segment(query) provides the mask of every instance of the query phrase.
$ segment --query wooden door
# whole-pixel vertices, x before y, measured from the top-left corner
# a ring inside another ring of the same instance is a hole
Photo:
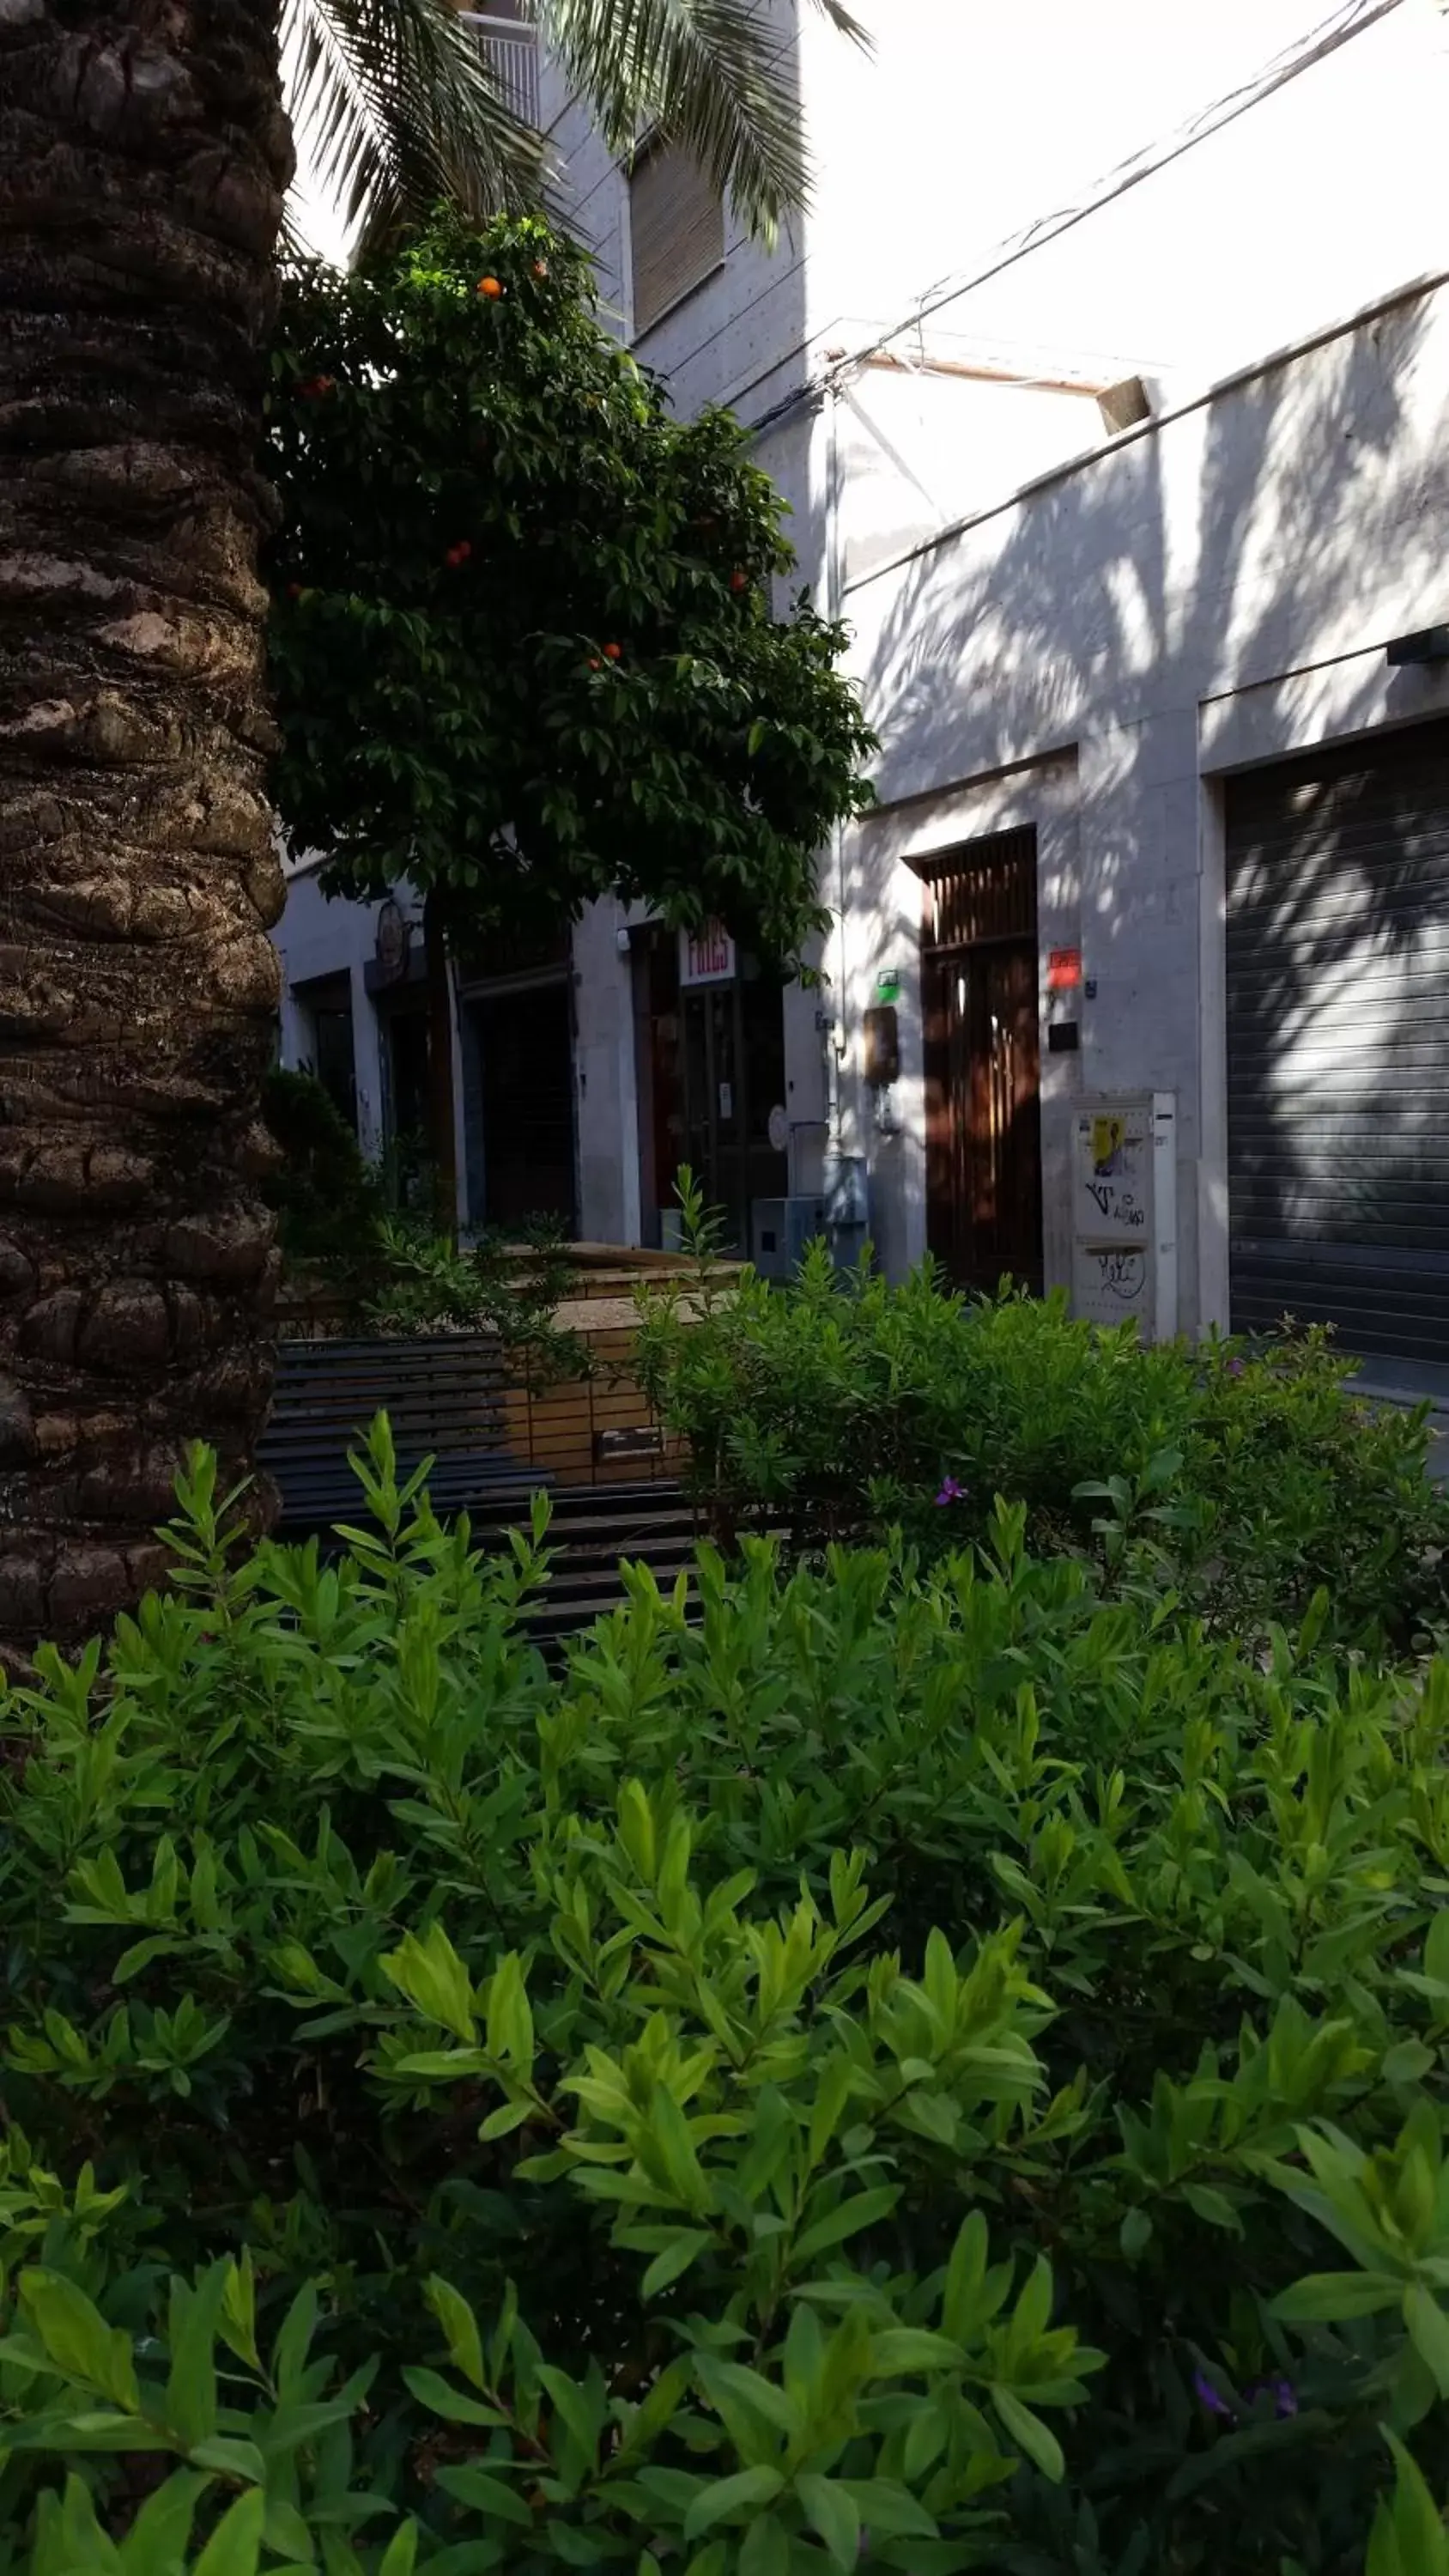
[[[1035,931],[1035,835],[1024,832],[1000,835],[951,854],[927,879],[922,969],[925,1046],[928,1244],[955,1284],[992,1292],[1004,1275],[1039,1294],[1042,1280],[1038,961]]]

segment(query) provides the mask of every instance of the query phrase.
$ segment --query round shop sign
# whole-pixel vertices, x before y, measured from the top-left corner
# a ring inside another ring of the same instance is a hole
[[[771,1149],[778,1154],[788,1151],[790,1130],[788,1115],[784,1105],[777,1105],[770,1110],[768,1121],[768,1138]]]

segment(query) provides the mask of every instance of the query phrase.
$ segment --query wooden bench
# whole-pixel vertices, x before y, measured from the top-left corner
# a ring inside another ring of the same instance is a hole
[[[274,1480],[281,1496],[279,1528],[292,1534],[325,1530],[338,1520],[366,1520],[368,1509],[347,1455],[361,1446],[377,1412],[386,1410],[392,1428],[400,1483],[426,1456],[434,1458],[427,1489],[439,1517],[516,1503],[522,1509],[529,1491],[548,1480],[533,1466],[509,1456],[505,1444],[505,1366],[496,1337],[472,1334],[429,1338],[291,1341],[278,1346],[272,1413],[258,1450],[258,1463]]]

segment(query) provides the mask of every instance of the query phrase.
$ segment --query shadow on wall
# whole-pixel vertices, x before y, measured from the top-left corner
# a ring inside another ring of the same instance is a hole
[[[1378,645],[1443,616],[1449,590],[1449,448],[1441,394],[1449,313],[1428,294],[1224,392],[852,590],[847,602],[872,715],[882,736],[881,798],[889,804],[1076,746],[1080,764],[1081,907],[1088,971],[1113,975],[1113,1019],[1082,1066],[1087,1086],[1179,1082],[1200,1021],[1198,719],[1203,702],[1360,654],[1362,681],[1336,674],[1332,731],[1424,712],[1423,686],[1408,672],[1386,694]],[[1374,855],[1354,817],[1367,791],[1346,783],[1324,803],[1306,872],[1279,865],[1255,925],[1273,960],[1233,1019],[1234,1042],[1280,1052],[1311,1084],[1325,1032],[1339,1031],[1357,1104],[1349,1121],[1304,1121],[1298,1076],[1261,1085],[1255,1138],[1233,1132],[1234,1229],[1290,1241],[1316,1227],[1346,1245],[1378,1245],[1449,1227],[1449,1061],[1417,1024],[1449,951],[1417,983],[1402,962],[1428,939],[1449,939],[1449,840],[1401,817],[1399,861]],[[849,899],[878,942],[918,935],[878,881],[869,830],[854,842]],[[1346,992],[1375,992],[1371,1054],[1325,1000],[1334,977]],[[1180,1101],[1182,1154],[1202,1152],[1196,1103],[1187,1089]],[[1377,1116],[1401,1139],[1378,1167],[1366,1140]],[[1415,1093],[1415,1074],[1438,1074],[1434,1108]]]

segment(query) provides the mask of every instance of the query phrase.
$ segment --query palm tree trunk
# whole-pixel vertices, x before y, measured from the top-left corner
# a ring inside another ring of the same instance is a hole
[[[255,1189],[266,1155],[255,1113],[278,991],[269,931],[282,900],[265,780],[264,595],[255,566],[271,499],[255,472],[281,202],[291,165],[270,0],[0,0],[0,1053],[0,1654],[18,1664],[38,1637],[76,1638],[133,1598],[163,1564],[152,1534],[188,1440],[207,1439],[230,1469],[244,1467],[268,1402],[272,1231]]]

